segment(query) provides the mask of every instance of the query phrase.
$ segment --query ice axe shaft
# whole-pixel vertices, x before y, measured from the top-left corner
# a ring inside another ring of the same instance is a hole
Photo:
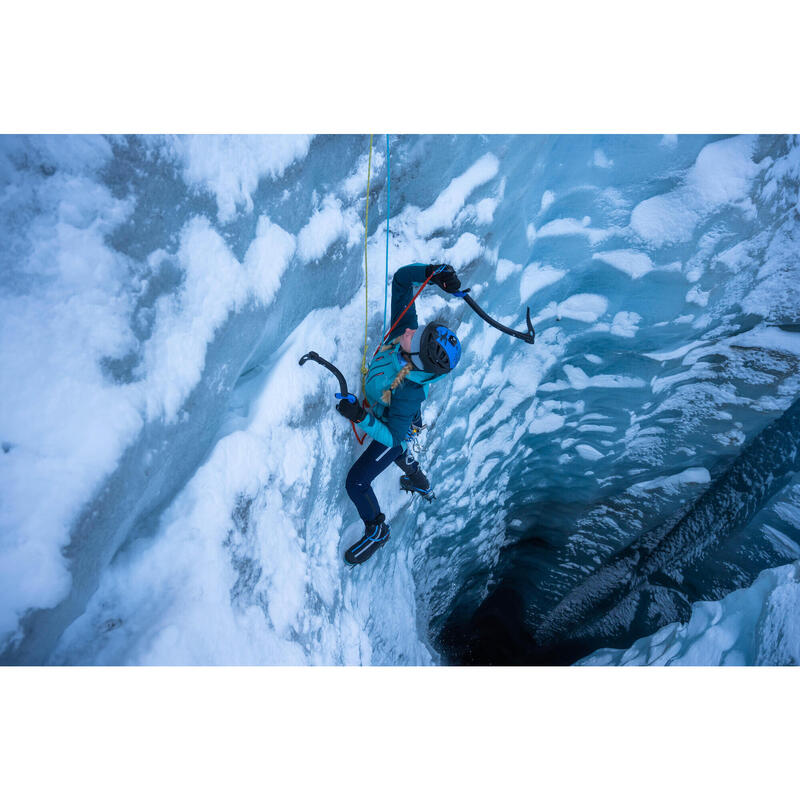
[[[463,298],[470,307],[486,322],[497,329],[507,334],[522,340],[529,344],[533,344],[535,340],[535,332],[531,321],[530,308],[527,308],[526,313],[527,332],[517,331],[498,322],[489,316],[472,298],[468,293],[469,289],[454,293]]]
[[[299,361],[299,365],[304,365],[308,360],[312,360],[329,370],[337,379],[339,383],[340,392],[336,395],[338,399],[351,399],[351,402],[356,402],[356,398],[349,392],[345,378],[338,368],[320,356],[314,351],[310,351],[302,356]]]

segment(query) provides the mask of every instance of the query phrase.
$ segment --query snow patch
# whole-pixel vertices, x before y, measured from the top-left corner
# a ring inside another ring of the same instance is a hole
[[[594,322],[604,314],[608,307],[608,300],[604,296],[592,294],[583,293],[574,295],[557,305],[557,313],[559,317],[564,317],[584,322]]]
[[[564,236],[583,236],[587,238],[591,245],[595,245],[607,238],[611,232],[590,227],[591,218],[585,217],[581,220],[570,218],[561,218],[550,221],[535,232],[535,238],[540,238]]]
[[[613,335],[628,338],[634,338],[642,318],[638,313],[623,311],[616,314],[611,324],[610,331]]]
[[[629,488],[635,495],[655,490],[663,490],[667,495],[672,495],[681,491],[685,485],[694,484],[706,484],[711,482],[710,472],[705,468],[688,468],[682,472],[648,481],[636,483]]]
[[[590,166],[594,166],[599,168],[608,169],[612,167],[614,162],[606,156],[602,149],[594,149],[593,157],[590,162]]]
[[[618,270],[627,274],[632,278],[636,279],[650,272],[654,269],[653,263],[649,256],[644,253],[632,250],[618,250],[616,251],[607,251],[593,254],[592,259],[606,263]]]
[[[688,241],[699,223],[719,208],[733,204],[740,204],[746,200],[753,179],[762,168],[751,160],[757,136],[743,135],[708,144],[702,150],[680,186],[669,193],[652,197],[639,203],[631,214],[631,227],[642,239],[655,246]]]
[[[523,265],[517,264],[507,259],[499,259],[496,266],[495,279],[498,283],[505,281],[509,276],[521,270]]]
[[[563,271],[547,266],[542,266],[540,262],[534,262],[526,266],[521,278],[519,288],[520,296],[520,300],[523,304],[538,291],[543,288],[561,279],[566,273]]]
[[[555,193],[549,190],[545,190],[542,195],[540,209],[539,213],[543,213],[545,211],[552,205],[555,200]]]
[[[185,180],[190,184],[208,189],[216,197],[219,221],[224,222],[230,221],[235,215],[239,206],[249,213],[253,211],[253,194],[262,178],[279,178],[291,164],[307,155],[313,137],[308,135],[190,135],[177,137],[171,141],[173,151],[183,163]]]
[[[332,195],[327,195],[324,199],[320,208],[316,209],[307,223],[299,232],[297,236],[297,249],[300,260],[304,262],[316,261],[320,259],[336,241],[348,234],[349,243],[353,244],[356,237],[350,234],[355,233],[360,235],[362,226],[353,211],[343,212],[341,201]]]
[[[470,167],[465,173],[454,179],[450,183],[437,198],[433,205],[419,213],[416,220],[417,233],[423,237],[429,236],[437,230],[451,228],[457,214],[461,210],[470,194],[479,186],[489,181],[497,175],[499,168],[499,160],[492,153],[487,153]]]
[[[640,388],[646,385],[644,380],[639,378],[632,378],[624,376],[604,374],[592,376],[588,376],[583,370],[576,366],[568,364],[564,366],[564,371],[572,388],[580,390],[591,387],[616,388]]]
[[[577,444],[575,449],[580,457],[586,460],[595,461],[602,459],[605,456],[601,452],[589,445],[583,444]]]

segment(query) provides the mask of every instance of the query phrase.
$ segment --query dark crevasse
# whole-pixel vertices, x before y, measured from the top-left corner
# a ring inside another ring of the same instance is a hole
[[[571,588],[556,605],[541,610],[537,608],[535,573],[528,569],[546,543],[536,537],[536,529],[521,537],[505,555],[495,573],[496,586],[474,613],[456,608],[441,631],[439,642],[448,661],[455,664],[520,664],[539,665],[570,664],[601,647],[622,648],[672,622],[688,620],[691,604],[699,600],[718,600],[730,592],[752,582],[761,570],[786,563],[786,553],[764,534],[747,528],[755,516],[766,509],[800,470],[800,400],[762,431],[677,521],[670,521],[640,536]]]

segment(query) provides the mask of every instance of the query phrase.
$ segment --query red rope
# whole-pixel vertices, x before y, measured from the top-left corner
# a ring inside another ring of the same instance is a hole
[[[406,312],[411,306],[424,288],[431,279],[435,273],[432,273],[422,284],[409,303],[400,314],[395,322],[386,333],[373,354],[373,359],[380,348],[386,341],[391,333],[398,324]]]
[[[372,359],[377,354],[380,348],[386,341],[391,333],[398,324],[408,309],[412,306],[416,299],[435,273],[432,273],[422,284],[407,306],[403,310],[393,325],[389,329],[384,336],[373,354]],[[360,437],[355,424],[351,420],[351,424],[354,434],[360,445],[363,445],[367,435],[365,431]],[[364,401],[364,405],[369,408],[369,404],[365,396]]]

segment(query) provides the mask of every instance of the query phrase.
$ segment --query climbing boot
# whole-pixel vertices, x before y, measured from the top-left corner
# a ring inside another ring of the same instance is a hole
[[[420,468],[413,473],[405,475],[400,478],[400,488],[406,492],[419,494],[425,499],[429,501],[435,498],[430,487],[430,483]]]
[[[351,565],[361,564],[371,557],[374,553],[388,541],[390,527],[385,521],[385,516],[381,513],[372,521],[366,524],[364,536],[344,553],[344,561]]]

